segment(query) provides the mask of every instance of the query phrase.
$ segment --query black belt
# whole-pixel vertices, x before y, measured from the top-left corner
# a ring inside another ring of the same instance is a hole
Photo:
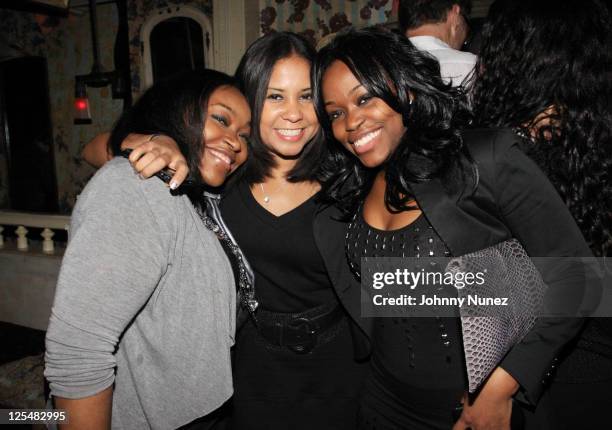
[[[262,337],[272,344],[278,346],[284,346],[297,353],[304,354],[311,352],[317,344],[317,337],[333,326],[341,320],[343,316],[343,310],[338,304],[331,309],[318,314],[310,315],[309,311],[298,314],[289,314],[275,313],[260,309],[257,313],[257,328]]]

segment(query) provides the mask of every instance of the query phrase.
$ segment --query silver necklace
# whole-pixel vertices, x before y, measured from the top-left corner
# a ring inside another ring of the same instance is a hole
[[[263,183],[259,183],[263,196],[263,200],[265,204],[268,204],[269,203],[271,199],[270,197],[265,191]],[[286,187],[287,183],[286,181],[282,186],[278,187],[276,191],[281,191]]]
[[[270,197],[265,191],[263,183],[259,183],[263,196],[263,200],[265,204],[268,204],[269,203],[271,199]],[[276,191],[281,191],[285,188],[286,184],[286,183],[277,188]]]
[[[263,183],[261,183],[259,184],[263,195],[263,199],[264,203],[268,204],[270,200],[270,198],[265,192],[264,188]]]

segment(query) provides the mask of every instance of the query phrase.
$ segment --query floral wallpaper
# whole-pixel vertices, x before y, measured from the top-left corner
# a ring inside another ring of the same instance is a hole
[[[293,31],[303,35],[315,45],[320,39],[345,27],[352,25],[362,27],[387,22],[390,16],[393,2],[392,0],[260,0],[260,19],[261,33],[266,34],[272,31]]]
[[[60,211],[68,214],[74,205],[76,197],[94,172],[80,157],[81,147],[97,134],[110,128],[122,109],[122,100],[112,100],[110,87],[100,88],[87,88],[93,124],[89,125],[73,125],[74,75],[90,73],[93,62],[89,20],[89,16],[85,9],[81,9],[84,13],[80,15],[71,14],[67,17],[58,17],[4,9],[0,9],[0,31],[9,44],[15,45],[30,55],[41,56],[47,59],[50,99],[50,108],[53,136]],[[99,37],[101,62],[105,70],[113,70],[114,66],[112,57],[117,23],[116,7],[112,4],[98,6]],[[7,192],[7,180],[0,175],[0,205]],[[2,162],[2,157],[0,153],[0,167]]]
[[[178,10],[184,5],[188,5],[201,10],[212,20],[212,0],[129,0],[128,5],[129,39],[130,41],[130,65],[132,85],[132,92],[135,100],[144,89],[142,83],[144,80],[144,71],[142,68],[142,57],[140,36],[143,24],[152,16]]]

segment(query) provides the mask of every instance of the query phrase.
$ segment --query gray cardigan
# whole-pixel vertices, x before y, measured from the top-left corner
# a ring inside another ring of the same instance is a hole
[[[80,398],[94,395],[114,384],[112,429],[174,429],[214,410],[232,395],[230,348],[233,344],[235,327],[235,289],[231,266],[214,234],[205,228],[194,208],[185,196],[173,197],[161,180],[140,180],[125,159],[115,158],[97,173],[80,196],[72,215],[70,241],[63,260],[46,340],[46,376],[50,383],[51,395],[69,398]]]

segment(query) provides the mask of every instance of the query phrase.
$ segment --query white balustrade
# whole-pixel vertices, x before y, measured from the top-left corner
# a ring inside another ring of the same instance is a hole
[[[44,240],[43,241],[43,245],[42,249],[44,253],[47,253],[52,254],[54,251],[54,243],[52,240],[53,235],[54,237],[54,232],[48,228],[45,228],[41,234]]]
[[[27,233],[28,233],[27,227],[43,228],[41,235],[43,239],[42,248],[43,253],[49,254],[53,254],[55,250],[54,243],[52,239],[55,234],[52,230],[68,230],[70,221],[70,216],[50,214],[39,214],[22,212],[4,211],[0,211],[0,248],[4,247],[4,239],[2,233],[4,229],[1,225],[10,225],[17,226],[15,232],[17,236],[17,249],[20,251],[26,251],[29,249]]]
[[[15,231],[18,237],[17,242],[17,249],[23,251],[27,251],[28,249],[28,242],[27,235],[28,231],[24,226],[20,225]]]

